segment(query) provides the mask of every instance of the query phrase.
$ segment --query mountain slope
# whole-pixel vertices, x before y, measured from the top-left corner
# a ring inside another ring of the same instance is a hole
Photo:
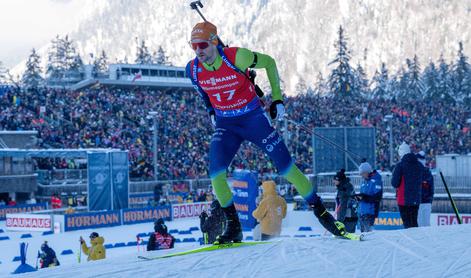
[[[288,93],[292,93],[300,75],[310,84],[314,84],[319,71],[325,74],[330,70],[327,65],[335,55],[333,44],[336,39],[339,25],[344,25],[353,57],[353,65],[359,62],[365,64],[369,75],[384,61],[394,69],[400,67],[406,58],[418,54],[422,64],[428,63],[429,58],[436,60],[442,52],[447,59],[454,59],[459,41],[463,41],[466,53],[470,53],[471,0],[457,1],[423,0],[406,1],[344,0],[250,0],[226,1],[206,0],[202,11],[206,18],[218,26],[220,35],[225,42],[235,46],[240,46],[267,53],[276,58]],[[82,21],[77,30],[71,32],[71,37],[77,41],[83,57],[88,58],[88,53],[97,53],[105,48],[112,61],[126,57],[132,63],[136,52],[136,38],[145,39],[154,51],[161,44],[174,65],[184,66],[193,54],[187,43],[192,26],[201,20],[197,14],[189,8],[189,1],[122,0],[118,1],[102,1],[84,1],[86,6]],[[365,62],[364,57],[364,48],[368,49]]]

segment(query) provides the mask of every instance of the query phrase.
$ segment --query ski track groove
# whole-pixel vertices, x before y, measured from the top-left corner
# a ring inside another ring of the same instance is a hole
[[[384,260],[383,260],[376,273],[376,278],[382,277],[381,274],[381,270],[382,272],[383,268],[389,260],[393,254],[392,253],[388,253],[390,254],[386,255]]]
[[[357,268],[354,275],[355,278],[358,277],[360,271],[366,268],[362,268],[367,264],[369,257],[373,251],[374,249],[375,251],[376,247],[373,248],[369,248],[369,249],[368,253],[364,257],[360,265],[361,266]],[[362,277],[364,276],[359,276]]]
[[[431,252],[433,255],[434,251],[427,247],[423,244],[418,243],[416,240],[407,235],[406,235],[401,229],[399,233],[401,237],[406,239],[422,249],[427,251],[430,255]]]
[[[389,240],[383,237],[381,240],[395,247],[408,254],[413,256],[423,262],[432,263],[428,258],[424,258],[408,248],[405,247],[396,242]]]
[[[471,246],[467,248],[466,248],[458,258],[456,261],[449,266],[447,268],[441,277],[449,277],[447,276],[446,276],[450,271],[454,269],[457,264],[464,258],[465,258],[466,253],[471,250]]]
[[[236,264],[237,267],[248,268],[252,268],[251,276],[252,274],[254,278],[256,273],[260,272],[261,268],[263,267],[263,263],[259,263],[261,259],[262,260],[266,258],[263,255],[267,256],[271,249],[275,248],[277,246],[278,242],[273,242],[275,243],[270,243],[265,247],[268,249],[259,250],[255,249],[250,253],[249,258],[245,257],[238,260]],[[232,267],[231,269],[225,272],[222,276],[223,277],[234,277],[234,273],[231,273],[233,269]],[[247,258],[249,262],[247,265]],[[256,251],[260,251],[262,254],[258,252]],[[251,258],[256,258],[254,259],[249,259]],[[233,263],[235,262],[230,262]]]
[[[271,251],[275,248],[277,243],[270,243],[266,250],[260,250],[260,253],[254,251],[251,255],[250,258],[255,258],[253,259],[249,259],[249,262],[248,267],[253,269],[251,273],[254,277],[259,277],[261,276],[257,274],[262,271],[263,268],[263,263],[259,263],[260,261],[265,259],[266,257],[270,257]]]
[[[397,258],[397,247],[394,246],[394,247],[391,264],[391,277],[395,277],[396,260]]]

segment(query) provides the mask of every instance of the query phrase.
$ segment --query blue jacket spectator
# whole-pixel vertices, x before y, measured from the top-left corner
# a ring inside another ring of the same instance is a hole
[[[421,203],[432,203],[433,199],[434,191],[434,182],[433,177],[429,168],[425,166],[425,154],[422,150],[420,152],[416,154],[416,156],[419,161],[424,167],[424,175],[421,190]]]
[[[363,180],[360,189],[360,194],[358,194],[359,198],[359,208],[358,212],[360,216],[365,215],[372,215],[377,216],[379,209],[379,203],[382,198],[383,188],[383,184],[381,175],[375,170],[371,171],[367,178]]]

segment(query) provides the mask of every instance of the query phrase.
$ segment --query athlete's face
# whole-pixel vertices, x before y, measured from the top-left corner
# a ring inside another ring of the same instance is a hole
[[[191,46],[195,52],[196,55],[201,62],[210,64],[215,61],[216,55],[216,50],[217,50],[216,46],[209,41],[205,40],[197,39],[190,41]]]

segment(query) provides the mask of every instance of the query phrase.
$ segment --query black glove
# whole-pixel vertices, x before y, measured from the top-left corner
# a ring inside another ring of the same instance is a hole
[[[358,201],[361,201],[363,198],[363,194],[356,194],[352,196],[354,197],[353,198]]]
[[[206,211],[204,211],[200,214],[200,218],[204,218],[203,219],[208,217],[208,213],[207,215]]]
[[[270,106],[270,116],[272,119],[281,120],[285,113],[284,104],[282,100],[276,100],[272,102]]]

